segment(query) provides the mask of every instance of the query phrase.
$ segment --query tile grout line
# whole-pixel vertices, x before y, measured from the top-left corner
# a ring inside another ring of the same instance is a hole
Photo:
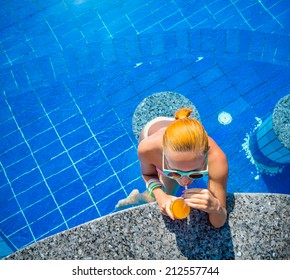
[[[12,109],[7,99],[6,93],[4,90],[5,101],[9,109],[17,127],[18,127],[19,131],[20,132],[23,139],[24,139],[25,143],[30,151],[32,157],[36,165],[36,169],[37,167],[43,179],[43,181],[48,189],[63,219],[67,227],[67,225],[65,219],[61,210],[59,207],[57,202],[54,197],[43,173],[39,166],[37,161],[31,148],[29,144],[26,140],[25,136],[22,131],[18,124],[18,123],[15,117],[14,117]]]
[[[111,38],[115,37],[113,36],[108,28],[104,22],[101,16],[97,10],[96,13],[104,27],[108,33],[110,38]]]
[[[70,165],[56,173],[52,174],[45,179],[49,179],[72,167],[72,165]],[[23,191],[16,194],[18,195],[22,194],[38,185],[44,181],[39,181]],[[117,159],[117,158],[131,149],[135,147],[131,146],[116,156],[110,159],[110,161]],[[11,181],[11,183],[12,183],[17,180],[18,180],[23,176],[30,173],[32,171],[37,169],[37,167],[35,167],[35,168],[19,176]],[[61,188],[56,191],[58,191],[62,189],[79,180],[79,178],[77,178],[69,182]],[[90,156],[94,154],[97,151],[95,151],[82,158],[77,160],[75,163],[78,163]],[[136,163],[136,161],[135,161],[116,173],[117,174],[124,170],[125,169]],[[28,206],[31,206],[46,198],[47,196],[46,196],[41,199],[30,205]],[[97,170],[100,167],[107,163],[104,163],[93,170]],[[99,185],[99,184],[104,182],[105,180],[102,181],[97,183],[95,186]],[[60,155],[65,153],[65,151],[56,156],[52,158],[52,159]],[[0,187],[1,190],[1,187],[5,186],[7,184],[5,184]],[[108,177],[109,178],[115,175],[114,173],[112,176]],[[93,136],[90,138],[88,139],[93,139]],[[83,143],[89,140],[85,140]],[[75,147],[79,145],[78,143],[77,145],[73,147]],[[12,166],[10,165],[5,168]],[[86,173],[85,175],[86,175],[90,173]],[[25,209],[29,207],[24,208]],[[126,135],[128,134],[123,134]],[[3,169],[4,171],[4,166]]]
[[[243,19],[244,21],[249,27],[251,31],[254,31],[253,27],[252,27],[243,15],[236,5],[236,3],[231,0],[232,5],[234,6],[237,11]]]
[[[53,36],[58,44],[59,47],[62,52],[63,50],[63,48],[58,39],[55,33],[51,27],[49,23],[45,17],[44,20],[49,28]]]
[[[84,185],[87,190],[89,196],[98,213],[99,213],[99,210],[96,204],[89,191],[88,192],[88,187],[86,183],[84,181],[79,171],[70,155],[68,150],[66,148],[56,128],[53,124],[53,123],[39,97],[37,93],[36,94],[40,104],[48,119],[59,140],[61,144],[64,149],[64,150],[72,164],[73,167],[77,173],[81,181]]]
[[[85,122],[86,125],[93,137],[97,144],[100,148],[101,151],[108,163],[120,184],[120,187],[121,185],[123,189],[124,187],[122,183],[117,175],[117,174],[110,162],[102,147],[99,142],[92,130],[90,126],[82,112],[80,108],[76,102],[76,101],[69,89],[66,85],[67,84],[64,84],[67,89],[67,90],[71,97],[75,105],[79,111],[80,114]],[[124,190],[124,191],[127,196],[127,193],[125,189]]]
[[[21,213],[26,223],[30,233],[31,233],[31,234],[33,238],[34,242],[36,242],[36,239],[32,230],[29,223],[23,210],[21,207],[21,206],[17,198],[17,196],[14,191],[8,177],[2,164],[0,160],[0,165],[2,168],[5,176],[7,180],[13,194],[14,198],[15,199],[18,206],[20,210],[20,211],[16,213]],[[17,247],[12,243],[11,239],[10,241],[13,245],[16,249]],[[0,221],[2,222],[5,220]]]
[[[51,196],[51,194],[48,194],[32,204],[31,203],[30,205],[20,209],[25,210]],[[83,191],[85,192],[80,193],[64,203],[58,206],[60,207],[64,206],[66,203],[73,200],[81,195],[85,194],[88,191]],[[113,174],[106,179],[97,183],[95,186],[88,188],[89,190],[103,183],[108,179],[116,175]],[[56,192],[67,187],[68,186],[72,183],[73,183],[80,179],[78,178],[77,178],[63,186],[62,188],[56,191]],[[38,220],[46,216],[56,210],[54,209],[53,209],[37,219]],[[12,217],[17,214],[21,212],[20,211],[18,212],[13,214],[1,221],[5,221],[11,217]],[[42,182],[43,181],[39,182],[38,182],[29,188],[27,190],[31,189]],[[17,196],[25,192],[26,190],[23,192],[21,192],[17,194]],[[56,174],[54,174],[47,178],[48,179],[55,175]],[[67,169],[71,167],[70,165],[68,168],[62,170],[62,171]],[[110,196],[109,194],[106,198]],[[32,225],[35,221],[31,223]],[[8,201],[12,199],[10,197],[10,199]],[[98,203],[99,201],[95,202]],[[77,215],[78,214],[74,215],[77,216]],[[1,165],[1,161],[0,163]],[[121,187],[120,189],[122,189]]]
[[[279,24],[282,29],[284,29],[284,27],[278,20],[270,11],[270,10],[266,8],[262,1],[263,0],[258,0],[259,3],[264,9],[272,18],[274,20]]]

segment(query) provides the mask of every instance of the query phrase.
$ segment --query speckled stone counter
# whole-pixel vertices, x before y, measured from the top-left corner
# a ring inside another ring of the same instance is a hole
[[[135,110],[132,120],[132,129],[135,136],[138,141],[139,136],[142,129],[147,123],[157,117],[174,117],[174,113],[179,109],[183,107],[190,108],[192,109],[191,117],[195,118],[200,121],[201,121],[200,115],[192,102],[184,96],[178,93],[174,92],[166,91],[168,92],[161,92],[155,93],[147,97],[139,104]]]
[[[278,138],[284,147],[290,151],[290,93],[279,100],[274,109],[273,114],[273,128]]]
[[[7,257],[7,259],[31,260],[46,259],[158,259],[273,259],[290,259],[290,196],[277,194],[228,194],[227,200],[228,220],[222,228],[216,229],[209,224],[207,214],[192,209],[188,219],[172,221],[160,213],[156,203],[147,204],[121,211],[92,221],[74,228],[47,238],[31,245]]]

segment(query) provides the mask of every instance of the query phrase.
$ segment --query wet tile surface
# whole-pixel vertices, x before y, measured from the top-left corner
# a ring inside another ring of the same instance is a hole
[[[17,249],[57,232],[113,212],[118,200],[125,197],[136,187],[141,191],[146,188],[141,180],[138,159],[136,153],[137,142],[132,130],[132,117],[137,106],[146,97],[156,92],[173,91],[180,93],[193,102],[201,116],[202,122],[210,136],[215,139],[228,156],[230,172],[227,192],[264,192],[289,193],[289,164],[275,177],[260,173],[247,154],[248,141],[260,120],[265,120],[281,97],[289,93],[289,6],[287,1],[200,1],[99,1],[50,1],[5,1],[1,3],[0,38],[1,93],[0,98],[0,232]],[[232,120],[227,126],[218,122],[218,115],[224,111],[231,115]]]

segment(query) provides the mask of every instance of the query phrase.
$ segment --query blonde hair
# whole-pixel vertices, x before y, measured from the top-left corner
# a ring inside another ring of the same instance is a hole
[[[175,114],[175,120],[167,128],[163,137],[163,144],[164,148],[169,148],[175,151],[181,152],[192,151],[199,152],[203,154],[208,151],[208,137],[206,132],[201,123],[197,120],[189,117],[193,110],[186,108],[180,108]]]

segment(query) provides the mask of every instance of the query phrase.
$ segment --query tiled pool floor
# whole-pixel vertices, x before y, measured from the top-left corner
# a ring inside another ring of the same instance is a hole
[[[197,108],[207,132],[222,148],[228,156],[230,173],[227,192],[273,192],[290,193],[288,164],[275,177],[259,173],[255,166],[247,156],[246,144],[255,127],[270,114],[279,99],[290,92],[289,49],[289,4],[285,1],[165,1],[70,1],[66,0],[28,1],[2,1],[1,6],[0,30],[1,34],[0,57],[1,64],[0,129],[0,232],[12,248],[18,249],[45,237],[115,211],[115,204],[137,187],[142,192],[145,188],[140,175],[139,164],[136,153],[137,143],[132,131],[132,116],[139,103],[147,96],[160,91],[175,91],[190,99]],[[218,120],[218,114],[224,111],[231,115],[232,122],[224,126]]]

